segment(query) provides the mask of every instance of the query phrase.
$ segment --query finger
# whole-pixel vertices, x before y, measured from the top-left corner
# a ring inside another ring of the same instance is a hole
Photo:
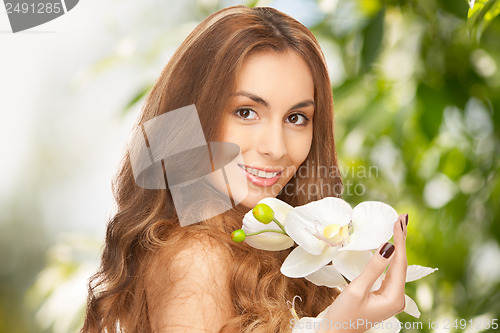
[[[395,253],[393,258],[392,263],[387,272],[386,279],[399,283],[399,286],[404,285],[406,280],[407,261],[406,250],[406,238],[407,228],[408,214],[403,214],[399,216],[397,221],[394,226],[394,235]]]
[[[376,251],[361,274],[353,281],[350,283],[357,285],[358,288],[361,288],[367,292],[371,290],[375,282],[381,275],[384,271],[389,263],[392,255],[395,249],[394,245],[390,243],[385,243]]]
[[[404,294],[404,289],[406,281],[406,276],[408,264],[407,265],[406,246],[406,238],[407,228],[408,214],[401,214],[394,226],[394,230],[395,252],[391,264],[388,269],[386,277],[383,281],[381,291],[385,294],[391,294],[396,297]]]

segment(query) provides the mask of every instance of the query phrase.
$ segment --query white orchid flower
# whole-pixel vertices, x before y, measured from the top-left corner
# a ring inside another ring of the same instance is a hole
[[[280,271],[285,275],[291,277],[303,277],[319,286],[335,287],[345,285],[345,279],[352,281],[362,273],[373,255],[372,250],[376,249],[386,242],[392,237],[394,224],[398,217],[396,211],[386,203],[370,201],[361,203],[353,209],[347,202],[337,198],[326,198],[294,209],[287,217],[285,227],[288,235],[294,239],[299,246],[293,250],[283,263]],[[407,268],[407,282],[419,279],[435,271],[437,269],[413,265]],[[418,318],[420,314],[415,302],[409,297],[405,295],[406,303],[405,312]],[[372,291],[379,289],[385,276],[384,273],[374,284]]]
[[[350,205],[342,199],[331,197],[326,198],[294,208],[287,216],[285,223],[286,232],[299,246],[292,251],[283,264],[281,271],[284,275],[291,277],[308,277],[332,261],[335,270],[349,279],[350,273],[364,267],[366,257],[371,254],[370,250],[376,249],[392,237],[394,224],[399,216],[394,209],[385,203],[373,201],[362,202],[353,209]],[[325,271],[331,276],[341,276],[332,269],[326,266]]]

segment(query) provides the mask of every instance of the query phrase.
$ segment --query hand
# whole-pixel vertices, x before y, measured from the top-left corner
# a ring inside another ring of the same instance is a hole
[[[407,219],[407,213],[399,216],[394,226],[394,245],[387,243],[381,246],[375,253],[362,273],[346,287],[329,308],[324,317],[325,323],[317,333],[330,332],[364,332],[377,323],[403,311],[405,306],[405,288],[407,265],[406,249]],[[388,265],[387,274],[379,289],[375,291],[371,291],[377,279],[381,276]]]

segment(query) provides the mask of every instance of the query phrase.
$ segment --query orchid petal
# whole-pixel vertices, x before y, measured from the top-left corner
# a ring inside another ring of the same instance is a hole
[[[245,239],[246,243],[255,248],[264,250],[275,251],[283,250],[289,248],[294,245],[294,241],[286,235],[273,232],[266,232],[253,236],[249,236]],[[244,215],[242,230],[243,229],[246,234],[254,233],[266,229],[272,229],[281,231],[280,227],[274,222],[272,222],[266,225],[258,221],[253,215],[252,210]],[[275,217],[280,222],[284,222],[288,213],[294,208],[283,201],[272,197],[264,198],[258,202],[268,204],[273,209]]]
[[[292,251],[285,260],[281,268],[281,273],[292,278],[304,277],[315,272],[330,262],[335,254],[337,250],[336,248],[327,246],[320,255],[313,255],[306,251],[306,250],[299,246]]]
[[[350,250],[360,251],[377,249],[381,245],[386,242],[392,237],[394,224],[398,217],[397,212],[390,206],[384,203],[376,201],[367,201],[361,203],[354,208],[352,213],[353,233],[350,238],[349,244],[341,249],[341,251]]]
[[[289,237],[285,235],[277,233],[270,232],[266,232],[261,234],[250,236],[245,239],[245,242],[249,245],[257,249],[265,250],[270,251],[279,251],[290,248],[294,245],[294,241]]]
[[[401,326],[400,321],[393,316],[379,323],[374,324],[371,328],[365,331],[365,333],[377,333],[381,332],[386,333],[396,333],[400,332],[401,328],[400,329]]]
[[[378,277],[371,288],[371,291],[375,291],[379,289],[382,285],[383,280],[385,279],[385,274],[382,274],[382,275]]]
[[[437,268],[433,268],[416,265],[412,265],[408,266],[407,271],[406,282],[411,282],[422,278],[432,273],[437,270],[439,269]]]
[[[405,312],[412,316],[416,318],[419,318],[421,314],[419,310],[417,305],[414,300],[409,297],[410,296],[405,295],[405,307],[404,312]]]
[[[344,251],[336,253],[333,259],[333,265],[339,273],[341,273],[344,277],[350,281],[352,281],[360,275],[363,271],[367,265],[369,261],[373,255],[371,251]]]
[[[305,205],[294,208],[288,215],[285,224],[286,231],[290,237],[294,239],[296,243],[302,247],[308,252],[315,255],[319,255],[324,249],[326,243],[315,235],[318,233],[322,236],[323,230],[327,225],[334,224],[341,226],[348,225],[351,219],[352,209],[350,205],[342,199],[332,197],[328,197],[323,199],[309,203]]]
[[[318,286],[326,286],[332,288],[343,285],[346,285],[347,283],[340,273],[333,267],[335,266],[328,265],[309,275],[305,276],[305,279],[313,283]]]

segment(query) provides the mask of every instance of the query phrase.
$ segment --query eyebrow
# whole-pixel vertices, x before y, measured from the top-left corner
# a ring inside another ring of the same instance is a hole
[[[268,108],[269,107],[269,103],[267,101],[260,97],[256,95],[246,91],[239,91],[231,95],[236,96],[244,96],[256,102],[257,103],[262,105]],[[301,102],[300,102],[291,107],[290,110],[310,106],[310,105],[315,106],[315,104],[313,100],[306,100]]]

